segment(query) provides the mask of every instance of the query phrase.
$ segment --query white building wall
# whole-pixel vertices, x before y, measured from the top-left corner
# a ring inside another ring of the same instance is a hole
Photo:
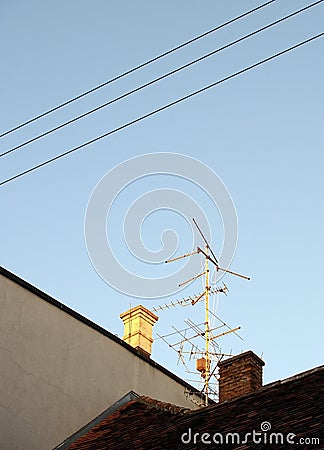
[[[186,386],[166,373],[156,365],[149,363],[124,345],[98,331],[40,297],[35,293],[2,274],[0,279],[0,450],[47,450],[58,444],[131,390],[137,393],[185,407],[194,408],[194,404],[185,395]]]

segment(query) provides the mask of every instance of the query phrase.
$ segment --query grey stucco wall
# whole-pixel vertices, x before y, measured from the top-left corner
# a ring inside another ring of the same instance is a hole
[[[0,274],[0,450],[44,450],[52,448],[77,430],[131,390],[143,395],[194,409],[194,405],[185,395],[185,386],[139,357],[117,342],[102,334],[7,278]]]

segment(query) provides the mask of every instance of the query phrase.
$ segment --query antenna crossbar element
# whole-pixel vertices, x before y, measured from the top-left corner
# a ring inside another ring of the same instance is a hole
[[[229,290],[226,284],[223,281],[223,287],[217,287],[210,289],[209,293],[212,294],[220,293],[224,293],[227,297],[227,293]]]
[[[213,295],[219,293],[223,293],[227,296],[228,288],[224,282],[223,283],[224,287],[216,287],[212,289],[209,290],[209,295]],[[191,304],[194,305],[199,301],[203,299],[203,298],[206,293],[206,291],[205,291],[199,295],[197,295],[196,294],[195,299],[191,300]]]
[[[182,255],[165,261],[165,263],[168,263],[176,261],[184,258],[189,257],[193,255],[198,253],[198,250],[196,251]]]
[[[207,339],[205,339],[206,335],[206,329],[203,329],[199,327],[203,325],[206,326],[206,322],[204,322],[201,324],[195,324],[192,320],[188,319],[187,319],[186,323],[197,333],[197,336],[201,336],[204,341]],[[219,350],[216,347],[214,342],[210,343],[212,344],[215,351]]]
[[[182,306],[186,306],[190,305],[189,301],[190,302],[194,301],[199,295],[200,298],[200,294],[198,295],[194,295],[184,299],[173,302],[167,303],[169,304],[165,303],[164,305],[160,305],[156,307],[152,308],[152,312],[156,312],[161,310],[168,309],[171,307],[174,307],[178,305]]]
[[[173,345],[172,345],[162,336],[158,335],[158,337],[164,341],[167,345],[175,351],[176,351],[176,352],[181,359],[181,361],[183,364],[186,370],[188,371],[189,369],[185,363],[184,359],[181,356],[181,354],[179,350],[175,349]]]
[[[184,343],[182,343],[181,342],[180,347],[178,352],[179,356],[177,364],[178,366],[180,359],[182,363],[186,368],[186,366],[183,354],[183,347]]]
[[[192,348],[196,348],[194,349],[199,350],[197,346],[191,343],[190,338],[188,338],[187,339],[186,334],[184,334],[176,328],[173,325],[172,327],[183,339],[185,341],[189,342],[192,346]],[[178,344],[172,344],[174,346]],[[182,342],[181,340],[180,342]]]
[[[193,379],[186,379],[187,382],[190,382],[195,383],[200,382],[201,385],[202,381],[201,380]],[[210,385],[217,386],[217,382],[209,382]],[[196,373],[194,373],[197,375],[200,375]]]
[[[213,340],[223,336],[229,334],[238,330],[242,328],[239,326],[235,328],[224,332],[215,336],[211,337],[210,340]]]
[[[210,374],[209,379],[209,381],[214,374],[215,378],[216,378],[215,372],[218,366],[218,363],[222,360],[225,355],[223,354],[218,361],[213,370]],[[229,356],[231,356],[230,354]]]
[[[233,329],[218,316],[211,311],[209,311],[210,313],[211,314],[220,322],[226,327],[230,330],[231,330]],[[243,342],[243,338],[237,333],[235,332],[237,331],[233,331],[235,335],[241,339]]]
[[[163,305],[159,305],[156,307],[152,308],[152,312],[155,312],[173,307],[180,305],[181,306],[188,306],[189,304],[193,305],[199,301],[202,300],[205,294],[205,290],[204,292],[190,296],[187,298],[183,298],[182,300],[172,301],[170,303],[166,303]],[[218,293],[223,293],[227,296],[228,288],[223,281],[223,287],[217,287],[210,289],[209,293],[210,295],[214,295]]]
[[[204,355],[205,353],[205,351],[201,350],[197,351],[182,351],[183,354],[187,354],[195,356],[196,355]],[[227,354],[216,352],[209,352],[210,355],[220,357],[226,357],[224,356],[229,357],[233,355]],[[192,372],[195,373],[197,372]]]
[[[185,341],[189,342],[190,341],[195,338],[201,336],[205,336],[205,331],[202,330],[202,331],[192,336],[187,336],[182,340],[171,345],[175,346],[181,344]],[[222,325],[218,326],[209,330],[209,332],[211,332],[215,330],[223,327],[225,325]]]
[[[157,334],[158,338],[155,338],[155,340],[168,337],[173,336],[176,334],[183,333],[181,332],[186,332],[187,330],[192,329],[192,326],[187,326],[189,327],[179,330],[177,330],[171,333],[161,336]],[[205,323],[203,322],[201,323],[199,323],[198,326],[202,325]]]
[[[189,319],[187,319],[186,323],[190,326],[191,326],[193,330],[198,334],[196,335],[201,336],[204,341],[205,341],[205,334],[206,330],[202,330],[204,329],[200,328],[200,325],[205,325],[206,327],[206,323],[200,324],[196,324]],[[216,343],[212,341],[211,343],[215,352],[218,352],[219,349],[217,348]]]
[[[191,304],[194,305],[205,296],[205,291],[200,295],[196,298],[197,299],[191,301]]]

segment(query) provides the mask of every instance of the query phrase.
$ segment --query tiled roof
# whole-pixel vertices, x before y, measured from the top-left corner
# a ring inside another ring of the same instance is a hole
[[[127,449],[176,449],[233,448],[242,450],[253,449],[324,449],[324,365],[285,380],[269,384],[253,393],[203,409],[192,411],[145,397],[141,397],[128,402],[98,423],[68,447],[71,450]],[[235,438],[236,445],[225,444],[226,436],[230,441]],[[318,438],[320,443],[311,444],[307,439]],[[236,438],[227,433],[238,433],[239,445]],[[272,442],[269,441],[271,433],[277,433]],[[294,440],[295,444],[288,444],[287,437]],[[196,444],[193,437],[197,432]],[[261,423],[265,431],[261,433]],[[264,427],[272,427],[268,432]],[[217,442],[213,444],[214,435]],[[203,440],[212,442],[204,444]],[[254,438],[252,434],[254,430],[256,434]],[[221,438],[225,442],[220,445]],[[281,434],[284,444],[281,443]],[[261,443],[256,442],[261,438]],[[203,433],[209,433],[203,437]],[[293,438],[291,433],[297,436]],[[265,444],[265,436],[268,440]],[[245,435],[251,433],[250,437]]]

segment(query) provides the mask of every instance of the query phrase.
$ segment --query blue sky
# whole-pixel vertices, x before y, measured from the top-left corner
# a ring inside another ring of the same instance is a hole
[[[265,382],[279,379],[322,364],[323,285],[322,281],[323,229],[323,38],[294,51],[54,163],[1,187],[1,265],[118,335],[123,332],[119,314],[139,302],[150,308],[161,302],[134,299],[115,291],[97,275],[88,257],[84,236],[84,216],[91,193],[101,178],[115,166],[130,158],[147,153],[174,152],[193,157],[210,167],[223,181],[232,196],[237,211],[239,230],[237,250],[231,268],[251,276],[251,281],[225,277],[231,293],[219,299],[218,314],[232,326],[241,325],[243,341],[223,338],[222,350],[237,352],[252,349],[266,360]],[[254,1],[200,2],[177,1],[155,2],[58,1],[50,3],[36,0],[27,3],[20,1],[1,1],[0,28],[2,61],[0,75],[1,97],[1,132],[6,130],[260,4]],[[306,12],[83,120],[0,159],[2,180],[234,72],[323,31],[324,8],[321,4]],[[1,139],[1,152],[133,88],[310,3],[306,1],[289,2],[278,0],[262,10],[31,125]],[[221,229],[217,213],[204,195],[180,180],[145,180],[137,187],[124,193],[115,207],[114,245],[125,265],[134,270],[132,256],[125,251],[120,230],[121,215],[140,193],[164,184],[196,197],[217,229]],[[186,251],[190,238],[188,224],[173,213],[163,211],[143,228],[143,237],[152,249],[159,248],[161,228],[174,226],[181,237],[179,252]],[[172,325],[182,328],[190,313],[196,322],[203,321],[202,311],[181,308],[161,313],[156,332],[163,334],[170,332]],[[157,340],[154,347],[153,358],[183,376],[175,354]],[[183,295],[199,291],[201,282],[186,289]],[[214,244],[218,252],[221,246],[221,239]]]

